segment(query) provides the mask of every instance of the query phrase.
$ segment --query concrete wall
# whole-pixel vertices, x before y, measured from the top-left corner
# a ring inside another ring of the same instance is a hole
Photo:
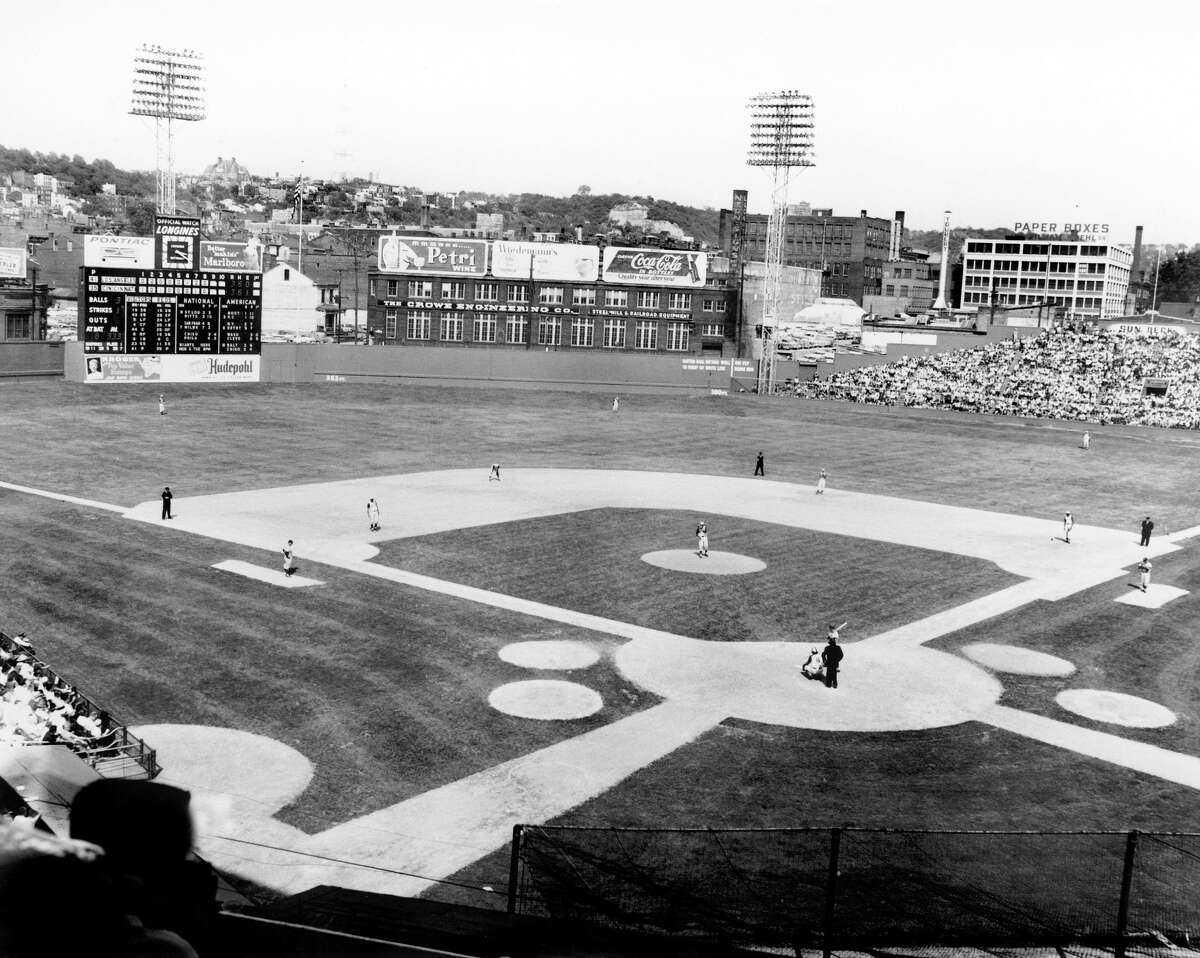
[[[33,342],[25,343],[0,343],[0,380],[16,380],[63,376],[65,365],[64,343]]]
[[[730,361],[693,355],[558,352],[539,350],[465,350],[460,347],[427,346],[422,348],[283,344],[267,343],[262,346],[261,365],[263,382],[298,383],[321,382],[363,382],[436,385],[499,386],[514,388],[705,395],[712,389],[731,389]],[[85,380],[84,354],[80,343],[67,343],[66,348],[66,379],[77,383]],[[754,382],[754,370],[739,368],[734,375],[742,386]],[[684,363],[697,368],[684,370]]]

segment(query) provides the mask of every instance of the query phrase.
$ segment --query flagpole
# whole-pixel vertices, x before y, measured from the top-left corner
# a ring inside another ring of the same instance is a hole
[[[301,160],[300,168],[299,197],[299,225],[300,229],[298,259],[297,269],[302,275],[303,255],[303,244],[304,234],[303,223],[304,175],[303,170],[305,161]]]

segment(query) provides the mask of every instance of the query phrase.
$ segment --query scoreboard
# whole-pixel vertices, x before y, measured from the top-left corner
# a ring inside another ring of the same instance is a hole
[[[82,272],[82,338],[85,354],[161,355],[257,355],[261,352],[262,273],[129,268],[84,266]]]

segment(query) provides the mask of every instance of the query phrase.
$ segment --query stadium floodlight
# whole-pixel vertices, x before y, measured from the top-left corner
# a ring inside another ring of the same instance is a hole
[[[130,114],[155,118],[157,189],[156,209],[161,214],[174,214],[176,197],[174,161],[174,121],[193,122],[205,119],[203,68],[200,54],[190,50],[174,51],[155,45],[143,45],[135,54],[133,83]]]
[[[750,145],[747,162],[751,166],[770,167],[773,175],[772,202],[768,223],[765,270],[764,306],[762,316],[762,355],[759,366],[758,391],[772,393],[775,385],[776,347],[776,330],[781,293],[784,235],[786,225],[788,188],[791,168],[813,166],[814,115],[812,98],[795,90],[753,96],[748,105],[751,112]]]

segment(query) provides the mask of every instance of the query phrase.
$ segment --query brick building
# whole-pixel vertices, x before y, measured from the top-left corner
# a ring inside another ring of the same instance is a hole
[[[809,214],[788,215],[784,235],[784,265],[820,269],[823,276],[821,296],[849,298],[862,306],[864,296],[881,295],[884,266],[889,257],[890,240],[893,228],[892,220],[868,216],[865,209],[857,216],[836,216],[831,209],[813,209]],[[746,214],[745,233],[741,240],[741,259],[753,261],[765,261],[768,219],[766,214]],[[719,223],[721,248],[728,255],[734,242],[733,233],[735,218],[731,210],[721,209]]]
[[[381,237],[377,268],[368,273],[368,324],[385,345],[458,345],[491,348],[606,350],[691,353],[706,351],[734,353],[734,293],[723,275],[709,274],[706,254],[693,251],[599,247],[579,244],[515,242],[407,236]]]

